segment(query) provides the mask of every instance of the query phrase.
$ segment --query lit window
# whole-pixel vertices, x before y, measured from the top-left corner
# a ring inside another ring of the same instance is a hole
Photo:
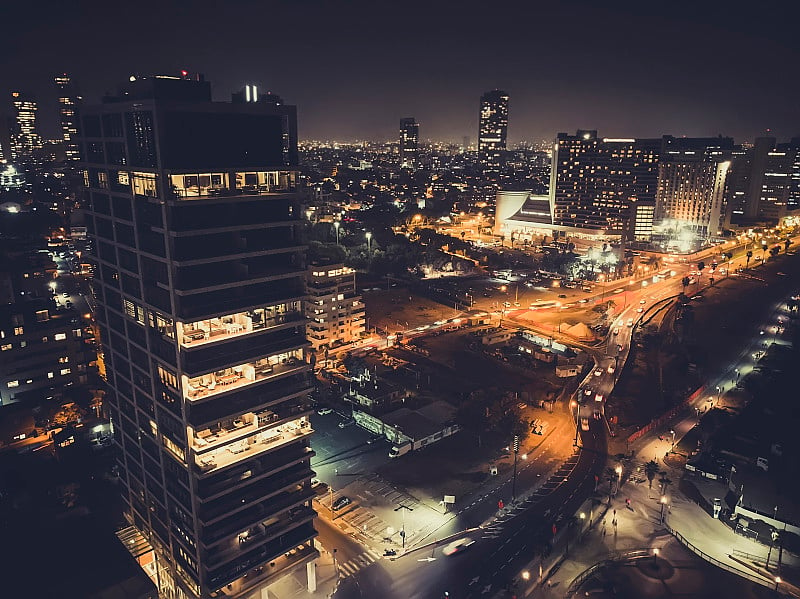
[[[55,333],[54,340],[57,341],[61,341],[66,339],[66,334],[64,333],[57,333],[56,335]]]
[[[71,369],[69,368],[65,368],[60,370],[60,374],[63,375],[67,375],[71,373]]]
[[[1,351],[7,351],[12,349],[12,344],[3,344],[0,348]]]
[[[13,380],[15,381],[8,381],[7,386],[9,388],[14,388],[19,386],[19,381],[17,380]]]
[[[47,378],[50,379],[54,378],[54,372],[48,372],[47,374]]]
[[[23,327],[19,326],[14,328],[14,334],[17,335],[21,335],[25,332],[24,331]]]

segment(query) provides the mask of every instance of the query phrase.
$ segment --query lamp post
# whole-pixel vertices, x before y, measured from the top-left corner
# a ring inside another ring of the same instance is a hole
[[[339,245],[339,231],[341,224],[341,222],[337,220],[338,221],[334,221],[333,225],[335,229],[336,237],[336,244]]]
[[[580,407],[577,401],[573,400],[570,404],[571,407],[575,409],[575,435],[574,446],[577,447],[578,443],[578,438],[579,416],[579,411]]]
[[[663,495],[662,495],[660,499],[661,507],[660,521],[662,524],[664,523],[665,507],[667,504],[667,497]]]
[[[400,534],[402,541],[402,548],[405,549],[405,536],[406,538],[405,529],[405,510],[412,511],[414,509],[403,504],[401,504],[393,510],[396,512],[401,510],[402,518],[402,525],[401,529]]]
[[[776,576],[774,580],[775,580],[775,590],[777,593],[779,586],[779,585],[782,581],[781,577],[780,576]]]
[[[615,472],[617,475],[617,485],[614,494],[615,497],[616,495],[620,489],[621,485],[621,478],[623,470],[621,465],[619,463],[615,468]]]
[[[366,236],[368,247],[368,257],[371,257],[371,243],[372,233],[370,232],[366,232]]]
[[[672,447],[674,450],[675,443],[676,430],[671,430],[672,440]]]
[[[518,435],[514,435],[513,441],[514,463],[513,467],[512,490],[512,504],[515,500],[516,483],[517,471],[517,457],[519,452],[520,440]]]
[[[659,548],[654,548],[653,551],[653,563],[656,568],[657,566],[657,558],[659,554]]]

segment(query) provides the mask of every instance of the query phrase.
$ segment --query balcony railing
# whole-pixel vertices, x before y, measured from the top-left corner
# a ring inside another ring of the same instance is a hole
[[[188,379],[184,383],[184,395],[187,400],[198,401],[214,397],[221,394],[254,384],[275,379],[275,378],[295,372],[299,372],[307,368],[307,364],[294,357],[285,363],[273,365],[267,364],[256,366],[249,364],[242,365],[239,370],[233,369],[231,373],[220,376],[214,376],[212,380],[206,384],[198,384],[194,386]],[[244,366],[250,366],[252,379],[244,374]]]
[[[309,423],[301,426],[291,427],[287,425],[281,430],[282,426],[267,430],[256,435],[231,444],[224,448],[208,453],[197,455],[195,459],[196,466],[203,476],[227,467],[238,462],[252,458],[270,451],[285,444],[307,437],[314,432]]]
[[[207,326],[202,326],[194,329],[184,328],[180,341],[181,347],[193,348],[216,342],[244,336],[279,325],[304,320],[304,315],[300,312],[290,312],[257,322],[247,317],[240,320],[232,317],[228,323],[225,318],[210,319]]]

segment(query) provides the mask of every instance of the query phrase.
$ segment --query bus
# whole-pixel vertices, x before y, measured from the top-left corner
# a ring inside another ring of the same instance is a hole
[[[541,301],[541,300],[530,304],[529,309],[532,310],[543,309],[555,307],[560,303],[556,301]]]

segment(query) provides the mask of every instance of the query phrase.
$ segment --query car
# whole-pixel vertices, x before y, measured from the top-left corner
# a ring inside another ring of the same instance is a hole
[[[367,444],[369,444],[370,445],[380,441],[384,438],[382,435],[374,435],[367,440]]]
[[[584,389],[584,393],[586,396],[590,396],[593,392],[591,388],[588,387]]]
[[[562,299],[568,298],[567,297],[567,295],[565,294],[559,294],[558,297]]]
[[[581,430],[584,431],[588,431],[589,429],[589,421],[587,417],[583,417],[582,419],[581,417]]]
[[[603,372],[602,368],[598,368],[594,373],[597,377],[601,376],[603,373]]]
[[[338,423],[338,427],[343,429],[344,428],[351,426],[355,424],[355,420],[351,418],[349,418]]]
[[[607,371],[609,374],[613,374],[615,371],[615,367],[614,365],[610,365],[607,367]]]
[[[642,299],[638,302],[641,304],[645,304],[646,303],[646,299]]]
[[[341,496],[332,503],[332,510],[337,511],[352,503],[352,501],[349,497],[345,496]]]
[[[640,307],[638,308],[637,309],[637,313],[642,313],[644,310],[644,308]]]
[[[509,302],[504,302],[503,305],[506,308],[510,308],[512,304]]]
[[[463,552],[474,544],[476,542],[474,540],[468,537],[463,538],[455,541],[445,546],[442,550],[443,555],[448,556]]]
[[[522,304],[518,301],[516,301],[512,304],[516,307],[520,307],[521,305]]]
[[[595,399],[594,397],[595,402],[602,402],[604,398],[605,397],[601,394],[599,393],[595,395]]]
[[[583,298],[577,301],[582,304],[583,304],[588,302],[589,300],[585,298]]]
[[[330,414],[334,411],[331,408],[327,407],[322,407],[317,410],[318,415],[325,415]]]
[[[69,293],[65,292],[63,292],[62,295],[62,297],[66,297],[65,298],[69,297]]]
[[[614,336],[615,335],[618,335],[620,331],[620,329],[618,328],[614,328],[612,332]]]
[[[633,327],[633,319],[631,318],[629,318],[627,322],[627,326],[629,327]]]

